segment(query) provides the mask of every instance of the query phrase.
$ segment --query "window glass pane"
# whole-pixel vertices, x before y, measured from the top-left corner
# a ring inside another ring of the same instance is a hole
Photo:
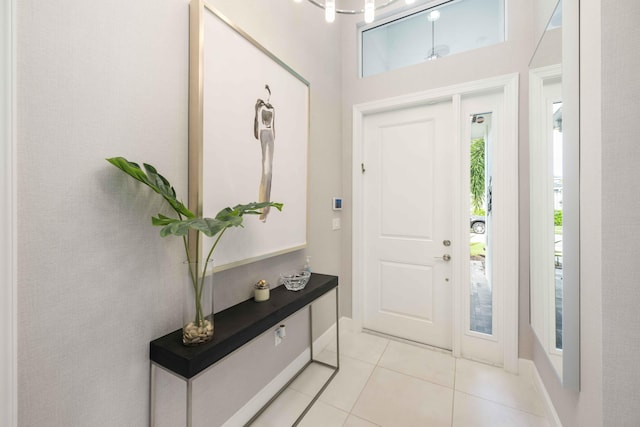
[[[555,102],[553,105],[553,180],[554,202],[554,255],[555,277],[555,345],[558,350],[562,349],[562,309],[563,287],[563,248],[562,244],[563,230],[563,184],[562,131],[562,102]]]
[[[493,330],[493,297],[491,277],[491,268],[492,192],[491,187],[492,179],[491,175],[490,140],[491,113],[474,114],[471,119],[471,139],[469,147],[470,161],[470,252],[470,331],[492,335]]]
[[[439,6],[417,12],[363,31],[361,40],[362,46],[362,73],[364,77],[442,57],[503,42],[505,38],[504,0],[457,0],[444,3]]]

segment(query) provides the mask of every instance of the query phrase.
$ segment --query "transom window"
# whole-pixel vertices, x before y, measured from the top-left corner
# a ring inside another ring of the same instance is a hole
[[[436,6],[410,10],[382,21],[360,29],[361,51],[361,76],[365,77],[475,49],[500,43],[505,40],[505,0],[452,0]]]

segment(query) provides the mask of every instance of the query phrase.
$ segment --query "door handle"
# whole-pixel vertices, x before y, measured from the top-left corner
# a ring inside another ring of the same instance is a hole
[[[441,259],[448,262],[449,261],[451,260],[451,256],[448,254],[444,254],[443,256],[439,257],[434,257],[434,259]]]

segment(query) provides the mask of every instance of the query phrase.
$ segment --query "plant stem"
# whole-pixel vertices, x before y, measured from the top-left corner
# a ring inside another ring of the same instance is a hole
[[[202,273],[200,278],[198,278],[199,284],[200,285],[195,288],[196,292],[196,320],[204,321],[204,314],[202,311],[202,307],[201,300],[204,287],[206,272],[210,260],[214,250],[220,240],[220,239],[228,227],[226,227],[219,233],[206,258],[203,265],[202,269]],[[199,232],[197,233],[198,237],[199,237]]]
[[[184,247],[185,245],[185,250],[187,258],[186,262],[188,266],[189,272],[189,274],[191,278],[191,283],[194,284],[194,291],[197,278],[196,280],[197,274],[197,268],[192,268],[192,263],[189,254],[186,237],[183,237]]]
[[[198,270],[197,266],[201,261],[199,254],[200,248],[200,232],[196,230],[196,257],[194,263],[194,269],[196,273],[196,286],[195,290],[196,294],[196,299],[195,303],[196,307],[196,318],[198,326],[203,326],[204,316],[203,316],[201,296],[204,283],[204,277],[200,278],[198,276]]]
[[[201,315],[199,315],[202,311],[202,310],[197,297],[198,293],[197,276],[197,264],[192,266],[191,258],[188,247],[187,238],[185,234],[182,238],[186,256],[186,262],[188,266],[189,273],[196,298],[196,317],[194,321],[195,325],[199,322]],[[176,210],[177,213],[180,220],[182,220],[182,215]]]
[[[189,265],[189,271],[194,290],[195,314],[194,324],[198,326],[203,326],[205,318],[202,305],[202,296],[204,289],[206,270],[214,250],[218,243],[226,228],[220,232],[207,256],[206,260],[204,261],[201,276],[197,267],[199,262],[200,232],[196,232],[196,254],[193,269],[186,239],[183,236],[183,242],[185,247],[185,251],[187,255],[187,261]]]
[[[220,231],[216,240],[212,246],[207,256],[206,261],[206,263],[207,265],[212,255],[214,250],[221,238],[224,233],[229,227],[226,227]],[[204,270],[203,272],[203,277],[204,275]],[[206,264],[205,267],[206,269]]]
[[[183,236],[182,239],[183,239],[183,243],[187,260],[187,262],[190,262],[190,257],[189,253],[187,240],[186,236]]]

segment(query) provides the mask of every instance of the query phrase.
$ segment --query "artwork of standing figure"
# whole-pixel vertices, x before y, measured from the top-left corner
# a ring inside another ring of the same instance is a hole
[[[254,137],[260,141],[262,153],[262,174],[259,189],[259,193],[258,202],[269,202],[270,200],[272,177],[273,155],[275,136],[275,108],[269,103],[271,94],[271,91],[268,84],[264,86],[268,94],[266,101],[261,99],[257,99],[255,107],[254,132]],[[259,218],[264,223],[269,212],[269,207],[264,207]]]

